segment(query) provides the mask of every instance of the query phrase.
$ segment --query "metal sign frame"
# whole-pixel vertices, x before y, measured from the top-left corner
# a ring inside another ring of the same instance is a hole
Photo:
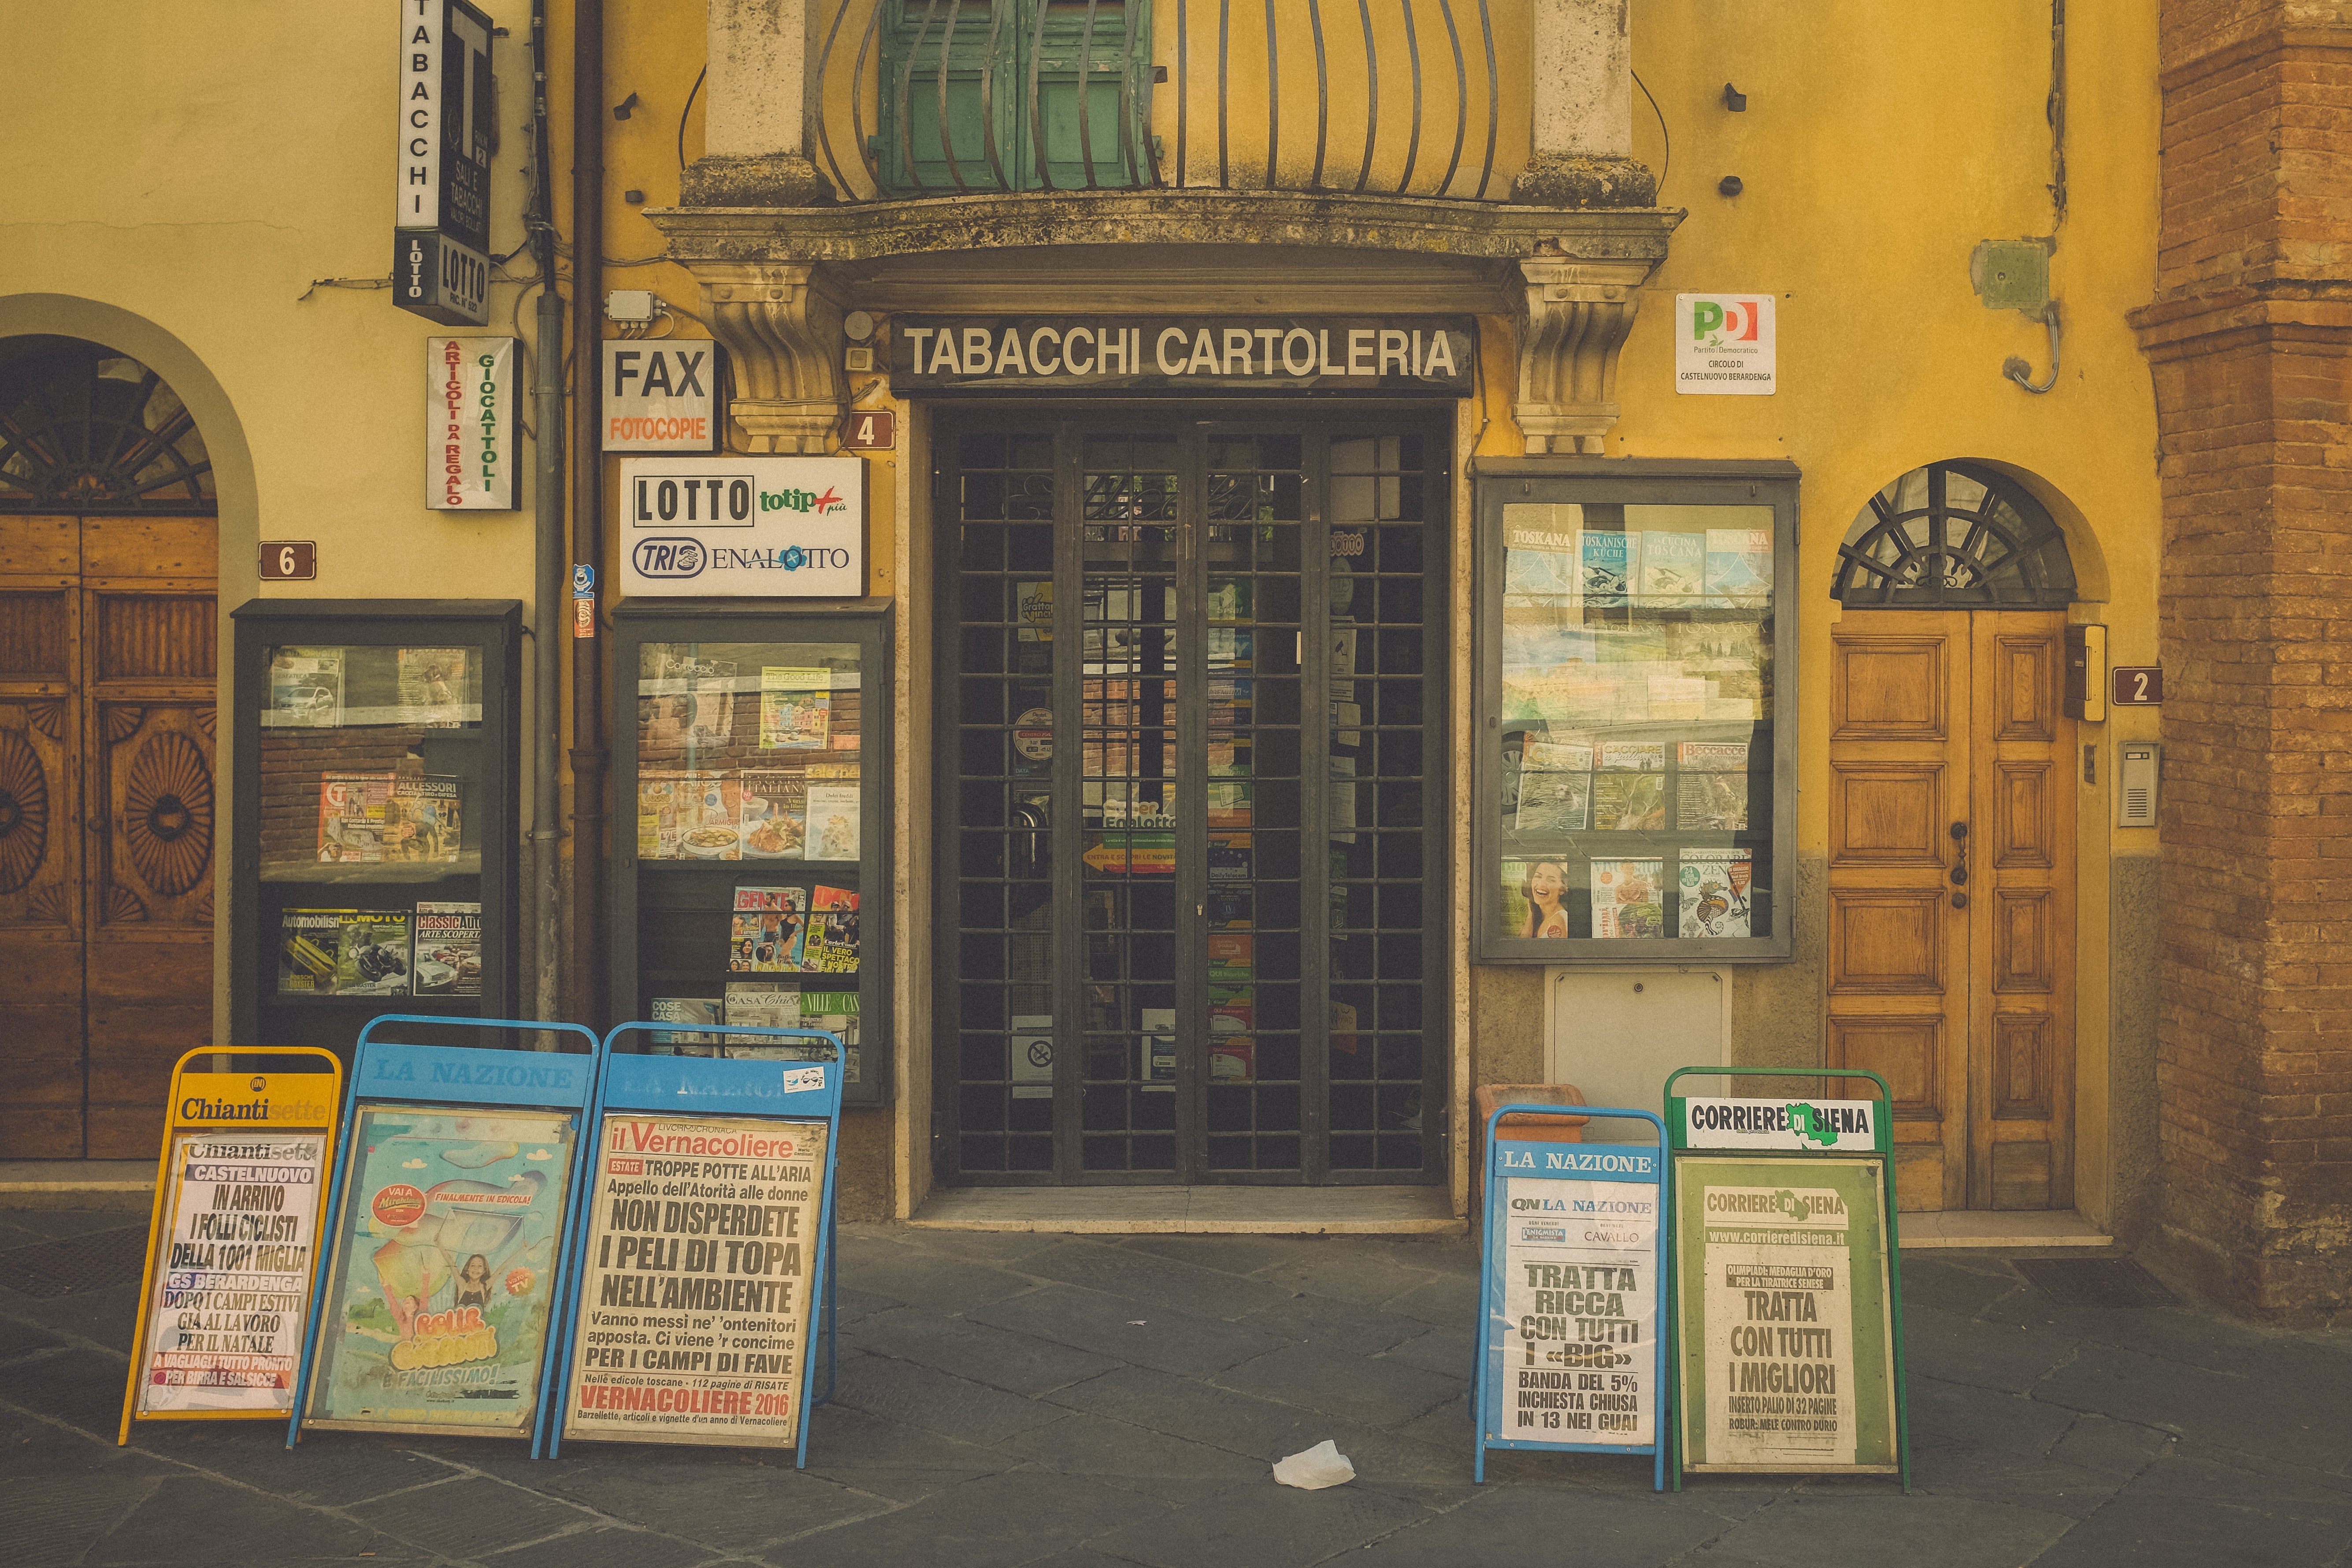
[[[1671,1168],[1664,1121],[1647,1110],[1515,1102],[1499,1107],[1488,1119],[1485,1138],[1486,1207],[1481,1243],[1481,1317],[1475,1342],[1472,1393],[1475,1442],[1474,1481],[1483,1483],[1488,1448],[1654,1457],[1654,1491],[1665,1489],[1670,1420],[1668,1366],[1674,1297],[1669,1229]],[[1612,1182],[1652,1187],[1657,1193],[1652,1257],[1654,1310],[1651,1404],[1653,1439],[1649,1444],[1618,1444],[1505,1438],[1489,1435],[1486,1416],[1503,1394],[1506,1321],[1503,1290],[1505,1204],[1508,1181],[1531,1176],[1538,1179]],[[1497,1140],[1502,1117],[1514,1113],[1558,1114],[1570,1111],[1581,1118],[1647,1121],[1659,1134],[1655,1145],[1561,1143]],[[1497,1154],[1524,1152],[1531,1163],[1507,1166],[1498,1163]]]
[[[352,1134],[362,1104],[424,1104],[458,1111],[480,1108],[575,1111],[583,1131],[592,1100],[597,1039],[592,1031],[579,1025],[556,1022],[387,1014],[368,1020],[356,1040],[337,1134],[333,1178],[321,1224],[321,1248],[331,1247],[324,1235],[326,1225],[339,1223],[354,1158]],[[500,1030],[579,1036],[587,1042],[580,1072],[563,1074],[565,1082],[542,1085],[466,1082],[448,1077],[453,1069],[472,1068],[486,1056],[507,1055],[545,1061],[569,1060],[569,1055],[512,1050],[494,1046],[420,1046],[373,1038],[377,1028],[393,1024],[446,1029]],[[530,1420],[533,1439],[548,1418],[551,1335],[565,1291],[563,1237],[577,1201],[584,1136],[574,1135],[564,1208],[556,1220],[558,1243],[551,1267],[549,1335],[542,1336],[538,1397]],[[331,1251],[314,1273],[310,1307],[288,1427],[287,1447],[299,1443],[320,1346],[330,1286],[337,1273]],[[428,1433],[475,1436],[506,1436],[488,1428],[424,1427]],[[371,1079],[387,1086],[371,1092]]]
[[[175,1213],[178,1187],[173,1152],[179,1134],[216,1129],[227,1135],[247,1131],[291,1135],[317,1132],[323,1142],[320,1164],[320,1177],[331,1176],[338,1153],[336,1108],[342,1098],[341,1067],[332,1052],[314,1047],[202,1047],[182,1054],[172,1071],[153,1200],[118,1445],[127,1445],[134,1420],[278,1419],[278,1410],[140,1411],[138,1394],[145,1373],[159,1279],[157,1262],[168,1218]],[[215,1058],[323,1061],[325,1070],[282,1075],[324,1079],[323,1114],[283,1120],[270,1115],[233,1119],[184,1113],[191,1098],[199,1105],[211,1104],[189,1080],[194,1078],[246,1078],[265,1113],[268,1110],[269,1074],[189,1070],[191,1062]],[[324,1242],[328,1181],[316,1182],[310,1279],[301,1293],[306,1304],[318,1275],[319,1248]]]
[[[1667,1076],[1664,1088],[1672,1159],[1677,1163],[1685,1155],[1790,1163],[1874,1157],[1880,1160],[1884,1227],[1882,1265],[1885,1277],[1888,1343],[1896,1472],[1906,1495],[1912,1489],[1912,1445],[1908,1435],[1907,1375],[1904,1333],[1895,1171],[1892,1140],[1892,1091],[1884,1077],[1869,1069],[1830,1068],[1780,1068],[1715,1065],[1682,1067]],[[1692,1146],[1688,1128],[1689,1097],[1675,1095],[1675,1084],[1684,1077],[1723,1078],[1839,1079],[1866,1080],[1877,1087],[1880,1113],[1873,1120],[1869,1150],[1833,1148],[1809,1152],[1801,1147],[1775,1149],[1737,1145]],[[1690,1414],[1683,1385],[1683,1357],[1675,1356],[1675,1403],[1682,1419]],[[1680,1418],[1675,1426],[1676,1459],[1674,1488],[1679,1491],[1687,1465]],[[1789,1471],[1785,1473],[1885,1474],[1884,1467],[1841,1467],[1816,1471]],[[1677,1202],[1668,1210],[1669,1250],[1677,1249],[1681,1219]],[[1748,1473],[1783,1473],[1742,1466]],[[1677,1331],[1684,1303],[1676,1300]]]
[[[546,1407],[551,1415],[533,1447],[534,1457],[557,1458],[564,1436],[583,1310],[596,1177],[607,1114],[614,1111],[786,1121],[823,1121],[826,1128],[824,1180],[814,1250],[806,1279],[822,1282],[822,1295],[812,1289],[800,1373],[799,1407],[794,1426],[796,1468],[806,1468],[809,1418],[814,1406],[831,1401],[837,1380],[834,1244],[837,1205],[837,1161],[846,1049],[837,1036],[817,1029],[738,1026],[698,1026],[697,1033],[732,1037],[748,1043],[762,1039],[803,1040],[831,1047],[833,1060],[792,1065],[821,1075],[821,1083],[809,1088],[776,1087],[777,1062],[715,1057],[654,1056],[617,1051],[619,1037],[635,1031],[677,1031],[677,1022],[634,1021],[614,1026],[599,1046],[595,1089],[582,1144],[581,1198],[571,1215],[563,1290],[554,1304],[561,1320],[550,1332],[553,1385]],[[624,1436],[576,1433],[573,1441],[667,1443],[681,1446],[782,1447],[635,1432]],[[809,1355],[820,1333],[826,1346],[825,1394],[815,1398]]]

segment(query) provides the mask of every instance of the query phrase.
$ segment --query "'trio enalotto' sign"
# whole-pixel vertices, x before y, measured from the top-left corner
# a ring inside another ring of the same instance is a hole
[[[516,423],[516,339],[509,337],[435,335],[427,340],[425,428],[426,505],[436,510],[514,510],[519,504],[514,444]]]
[[[856,458],[772,458],[714,454],[624,460],[620,498],[623,591],[630,595],[856,597],[865,593],[865,461]]]

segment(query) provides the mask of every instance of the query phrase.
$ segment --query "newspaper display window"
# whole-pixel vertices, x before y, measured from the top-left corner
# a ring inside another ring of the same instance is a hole
[[[1527,458],[1478,465],[1480,713],[1474,919],[1483,962],[1617,963],[1631,959],[1777,960],[1790,951],[1776,847],[1792,842],[1794,470],[1785,464],[1686,464]]]

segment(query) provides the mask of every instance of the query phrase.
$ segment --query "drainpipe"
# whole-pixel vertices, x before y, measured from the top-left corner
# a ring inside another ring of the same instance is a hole
[[[604,0],[573,0],[573,373],[577,379],[572,426],[572,561],[597,569],[600,611],[611,587],[604,579],[601,393],[604,89]],[[573,639],[572,689],[573,876],[572,910],[572,1018],[602,1032],[607,1015],[604,905],[607,869],[602,625],[596,637]]]
[[[536,454],[532,741],[534,793],[530,915],[535,964],[530,1017],[548,1022],[562,1018],[560,905],[562,661],[566,569],[562,303],[554,285],[558,261],[552,217],[551,145],[549,115],[546,0],[535,0],[532,9],[533,187],[528,219],[542,290],[537,303],[534,343]],[[535,1039],[537,1048],[554,1049],[551,1035]]]

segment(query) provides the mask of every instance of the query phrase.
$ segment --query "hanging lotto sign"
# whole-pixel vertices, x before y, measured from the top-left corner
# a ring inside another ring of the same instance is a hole
[[[289,1411],[313,1274],[341,1088],[341,1068],[331,1052],[312,1047],[245,1047],[186,1052],[173,1069],[120,1442],[127,1441],[133,1419],[279,1417]],[[218,1055],[273,1069],[258,1073],[194,1070]]]
[[[529,1436],[543,1404],[545,1356],[575,1165],[578,1130],[590,1097],[593,1058],[581,1055],[371,1042],[364,1031],[356,1056],[341,1161],[297,1415],[299,1428]],[[578,1026],[392,1016],[371,1022],[530,1029],[559,1028],[594,1038]]]
[[[436,510],[507,510],[518,507],[518,464],[515,458],[517,340],[511,337],[435,335],[427,340],[426,447],[426,505]]]
[[[703,340],[605,340],[604,343],[603,449],[608,452],[709,452],[716,446],[715,388],[718,378],[718,344]]]
[[[580,1242],[575,1314],[566,1341],[561,1438],[781,1447],[804,1450],[809,1357],[820,1321],[815,1296],[831,1237],[832,1178],[841,1084],[838,1063],[612,1054],[607,1058]],[[839,1052],[834,1037],[793,1032]]]
[[[858,458],[757,458],[718,453],[706,458],[646,458],[623,460],[620,491],[624,552],[620,586],[629,595],[853,598],[865,594],[866,462]]]
[[[1896,1473],[1900,1468],[1900,1346],[1888,1202],[1889,1133],[1880,1102],[1791,1099],[1669,1099],[1675,1146],[1675,1245],[1679,1285],[1679,1385],[1683,1464],[1692,1471]]]
[[[446,326],[483,325],[487,320],[490,162],[496,148],[496,96],[492,70],[494,26],[488,15],[464,0],[399,0],[397,143],[394,293],[397,306]]]
[[[1776,392],[1777,363],[1776,300],[1770,294],[1743,295],[1677,294],[1675,307],[1675,390],[1685,395],[1769,395]]]
[[[1476,1395],[1477,1479],[1488,1447],[1655,1454],[1654,1483],[1663,1488],[1664,1476],[1659,1421],[1667,1365],[1660,1330],[1665,1276],[1662,1223],[1665,1174],[1663,1123],[1650,1112],[1574,1106],[1580,1116],[1646,1121],[1658,1130],[1659,1142],[1643,1145],[1514,1142],[1499,1119],[1513,1110],[1560,1110],[1560,1107],[1504,1107],[1488,1129],[1481,1354]]]

